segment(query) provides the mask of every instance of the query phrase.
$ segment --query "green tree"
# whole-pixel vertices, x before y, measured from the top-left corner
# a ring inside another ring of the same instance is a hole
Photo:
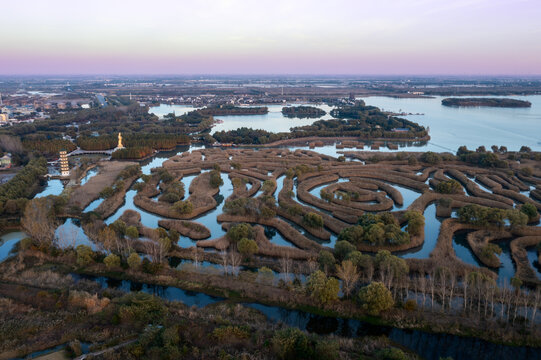
[[[339,283],[337,279],[331,277],[327,277],[322,271],[318,270],[309,276],[306,286],[306,288],[310,296],[315,299],[320,303],[324,305],[338,300],[338,295],[340,288]]]
[[[344,240],[349,242],[353,244],[359,244],[363,241],[364,233],[364,229],[362,226],[358,225],[353,225],[355,226],[348,227],[343,229],[340,233],[338,237],[338,240]]]
[[[437,164],[441,162],[441,156],[433,152],[429,151],[427,151],[421,155],[421,161],[422,161],[429,164]]]
[[[138,239],[139,237],[139,232],[137,228],[138,227],[132,226],[128,226],[126,230],[126,236],[127,236],[132,239]]]
[[[244,238],[249,239],[253,239],[253,229],[251,225],[246,223],[242,223],[231,226],[226,235],[228,239],[229,239],[231,243],[235,244]]]
[[[77,259],[77,264],[82,267],[88,266],[90,264],[94,262],[94,259],[95,255],[91,248],[88,246],[84,245],[80,245],[76,247]]]
[[[127,260],[128,266],[132,269],[136,269],[140,266],[141,262],[141,258],[140,257],[137,253],[133,252],[128,256]]]
[[[326,272],[334,270],[334,266],[336,262],[335,258],[331,252],[326,250],[321,250],[318,256],[318,262],[320,266],[320,268]]]
[[[237,244],[238,251],[245,256],[249,257],[258,252],[259,250],[257,243],[253,240],[252,239],[242,238]]]
[[[424,216],[421,212],[413,210],[407,210],[404,216],[408,223],[406,230],[410,235],[420,235],[423,229],[425,224],[425,220]]]
[[[527,215],[529,220],[530,220],[536,217],[537,215],[537,208],[531,203],[525,203],[520,207],[520,211],[526,215]]]
[[[103,262],[106,266],[106,267],[110,269],[110,268],[119,267],[121,262],[120,259],[120,257],[112,253],[110,254],[104,258]]]
[[[355,246],[354,246],[350,243],[349,242],[344,240],[341,240],[336,242],[334,249],[334,254],[337,260],[340,261],[344,260],[348,255],[350,253],[356,250]]]
[[[379,315],[383,311],[391,309],[394,305],[394,301],[391,292],[380,282],[372,282],[372,283],[360,289],[358,296],[359,300],[361,304],[362,308],[372,315]]]

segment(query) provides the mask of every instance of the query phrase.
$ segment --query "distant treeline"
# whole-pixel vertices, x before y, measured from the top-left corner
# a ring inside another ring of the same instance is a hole
[[[33,159],[7,183],[0,185],[0,215],[14,216],[18,215],[22,215],[27,200],[33,197],[39,189],[45,182],[44,175],[47,175],[47,162],[45,158],[41,157]]]
[[[153,148],[146,146],[138,146],[134,147],[131,147],[115,151],[112,155],[112,159],[118,160],[122,159],[123,160],[128,159],[132,160],[133,159],[135,160],[144,158],[153,154]]]
[[[123,136],[123,145],[127,148],[136,148],[140,149],[147,148],[158,150],[168,150],[180,145],[186,145],[190,143],[190,139],[188,135],[166,134],[131,134]],[[89,137],[78,137],[77,142],[78,146],[85,150],[106,150],[115,148],[118,144],[118,139],[117,135],[105,135],[107,136]]]
[[[316,107],[310,106],[292,106],[288,107],[282,107],[282,113],[286,116],[291,118],[295,117],[300,118],[318,118],[327,115],[325,111]]]
[[[510,108],[527,107],[531,107],[531,102],[516,99],[502,98],[447,98],[442,100],[442,105],[446,106],[467,107],[476,107],[480,106],[489,107],[503,107]]]
[[[49,140],[46,139],[42,140],[24,140],[23,143],[25,150],[31,151],[36,151],[44,156],[48,158],[54,157],[58,157],[59,151],[64,150],[70,152],[76,149],[77,147],[75,144],[68,140],[60,139],[51,139]]]
[[[205,115],[217,116],[224,115],[253,115],[268,114],[268,107],[241,107],[228,104],[221,105],[213,106],[197,110],[200,114]]]

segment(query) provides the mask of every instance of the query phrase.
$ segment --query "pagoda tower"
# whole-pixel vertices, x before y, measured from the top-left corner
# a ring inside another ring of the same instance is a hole
[[[60,164],[61,176],[63,177],[67,177],[70,175],[69,164],[68,160],[67,153],[65,150],[61,150],[63,151],[60,151]]]

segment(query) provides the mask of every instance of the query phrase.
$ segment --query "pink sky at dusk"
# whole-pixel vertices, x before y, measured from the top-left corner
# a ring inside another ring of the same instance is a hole
[[[166,0],[142,1],[97,0],[90,2],[67,0],[23,0],[6,2],[2,7],[3,18],[0,24],[0,74],[368,74],[498,74],[541,75],[541,0],[343,0],[327,1],[237,0],[203,1]]]

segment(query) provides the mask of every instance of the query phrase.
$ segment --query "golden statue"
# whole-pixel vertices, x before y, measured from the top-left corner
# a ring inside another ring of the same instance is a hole
[[[122,136],[120,132],[118,134],[118,143],[117,148],[124,148],[123,144],[122,143]]]

